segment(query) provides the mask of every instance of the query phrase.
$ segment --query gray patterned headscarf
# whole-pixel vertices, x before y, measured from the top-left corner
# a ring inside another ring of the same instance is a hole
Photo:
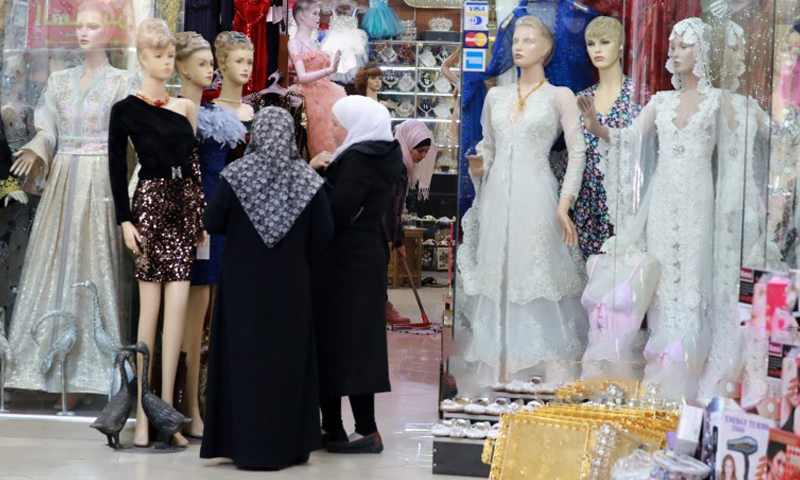
[[[247,215],[268,248],[272,248],[286,235],[323,184],[323,180],[299,155],[294,134],[294,122],[289,113],[279,107],[267,107],[256,113],[251,132],[251,140],[243,157],[229,165],[222,171],[221,176],[229,183]]]

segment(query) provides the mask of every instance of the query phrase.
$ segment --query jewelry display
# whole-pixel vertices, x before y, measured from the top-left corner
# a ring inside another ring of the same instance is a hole
[[[442,65],[449,57],[451,53],[446,47],[441,47],[439,53],[435,55],[436,60],[438,65]]]
[[[450,19],[443,17],[433,17],[428,23],[429,30],[434,31],[449,31],[453,28],[453,23]]]
[[[404,41],[412,41],[416,40],[417,36],[417,31],[416,24],[415,20],[411,19],[412,20],[402,20],[401,23],[404,27],[404,31],[399,35],[398,34],[398,39]]]
[[[456,171],[458,165],[454,158],[448,153],[444,153],[437,159],[436,164],[436,170],[441,172],[445,172]]]
[[[405,72],[402,76],[398,83],[398,87],[400,91],[405,92],[410,92],[414,90],[415,86],[415,82],[413,76],[409,72]]]
[[[430,91],[433,86],[433,82],[431,78],[431,72],[423,72],[420,76],[419,86],[426,92]]]
[[[415,46],[406,44],[401,46],[397,56],[400,60],[402,62],[405,64],[411,65],[415,63],[416,59]]]
[[[451,109],[446,102],[439,101],[433,110],[436,117],[442,119],[449,119],[452,117],[452,113]]]
[[[381,59],[384,63],[394,63],[398,59],[398,55],[390,45],[386,45],[380,49],[378,54]]]
[[[420,54],[419,60],[422,65],[426,67],[435,67],[437,64],[436,58],[429,47],[427,45]]]
[[[437,79],[434,83],[434,87],[436,92],[444,94],[452,92],[452,85],[450,81],[443,75],[439,75]]]
[[[430,99],[428,98],[424,98],[420,100],[419,106],[419,110],[425,118],[430,117],[430,113],[432,112],[434,108]]]
[[[383,81],[386,86],[390,89],[392,89],[398,84],[399,80],[395,72],[390,70],[385,72],[384,71]]]
[[[413,116],[415,109],[413,103],[410,101],[404,101],[397,107],[396,112],[398,117],[405,118],[409,118]]]

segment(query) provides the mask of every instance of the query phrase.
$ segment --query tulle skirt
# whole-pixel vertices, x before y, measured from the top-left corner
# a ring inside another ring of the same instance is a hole
[[[368,61],[368,38],[366,32],[357,28],[348,28],[344,29],[333,29],[329,31],[321,44],[322,51],[326,53],[333,59],[337,51],[341,51],[341,58],[337,72],[331,75],[331,79],[337,82],[344,83],[352,83],[356,74],[361,66]]]
[[[331,131],[331,118],[333,105],[340,99],[346,96],[344,89],[326,77],[311,83],[305,84],[293,84],[290,89],[305,97],[309,151],[312,158],[321,152],[326,151],[333,153],[336,147]]]
[[[404,31],[404,27],[395,13],[385,2],[377,2],[376,6],[369,8],[365,13],[362,19],[362,29],[366,31],[370,38],[375,39],[387,38],[396,36]]]

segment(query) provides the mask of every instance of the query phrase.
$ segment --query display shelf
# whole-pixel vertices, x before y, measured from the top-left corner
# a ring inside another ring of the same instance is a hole
[[[483,421],[496,422],[500,420],[500,415],[481,415],[462,413],[455,413],[443,412],[443,418],[448,419],[465,419],[473,421]]]
[[[483,446],[485,442],[485,439],[456,438],[450,437],[434,437],[435,442],[445,443],[449,443],[467,445],[478,445]]]
[[[436,171],[435,170],[434,175],[458,175],[458,173],[456,172],[444,172]]]
[[[420,66],[420,67],[404,65],[393,66],[392,64],[385,64],[380,66],[380,68],[385,71],[389,70],[404,71],[413,71],[417,70],[426,71],[440,71],[442,67],[430,67]],[[460,70],[454,66],[449,69],[454,72],[459,72]]]
[[[435,45],[446,46],[459,46],[462,44],[459,42],[437,41],[415,40],[371,40],[371,43],[376,44],[408,45],[413,44]]]
[[[390,121],[403,121],[411,119],[416,119],[423,122],[442,123],[449,122],[447,123],[454,121],[451,119],[441,119],[437,118],[419,117],[392,117]],[[455,121],[460,122],[460,119]],[[457,146],[451,148],[458,148]]]

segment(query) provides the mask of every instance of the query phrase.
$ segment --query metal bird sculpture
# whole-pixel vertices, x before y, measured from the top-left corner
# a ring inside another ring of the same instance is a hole
[[[66,319],[66,328],[60,329],[58,323],[54,323],[54,332],[55,338],[51,343],[41,367],[41,371],[44,375],[51,369],[54,359],[57,357],[60,366],[62,387],[62,411],[57,415],[75,415],[67,410],[66,405],[66,382],[65,365],[67,356],[74,347],[77,341],[77,323],[74,315],[68,311],[60,310],[49,312],[39,319],[30,329],[30,333],[35,343],[40,346],[37,337],[39,328],[46,320],[62,318]]]
[[[5,393],[4,386],[6,379],[7,364],[12,361],[12,352],[8,341],[6,337],[5,328],[6,312],[5,308],[0,308],[0,413],[8,413],[8,411],[5,407]]]
[[[93,311],[94,336],[96,345],[100,351],[110,358],[109,360],[112,365],[110,382],[109,399],[115,393],[114,384],[116,370],[113,366],[116,357],[122,347],[122,345],[119,339],[107,333],[104,326],[102,315],[100,309],[100,298],[95,284],[91,281],[87,281],[73,284],[71,288],[83,288],[87,289],[92,293],[94,306]],[[121,376],[119,381],[124,384],[126,376]]]
[[[173,407],[164,401],[150,390],[148,374],[150,359],[149,347],[143,342],[139,342],[134,345],[123,347],[123,349],[141,353],[143,357],[143,361],[141,373],[141,402],[144,412],[151,423],[159,433],[160,444],[154,448],[161,449],[168,449],[172,447],[171,443],[174,435],[192,420],[184,416]]]
[[[108,440],[108,446],[114,449],[126,448],[120,444],[119,437],[120,432],[124,427],[130,415],[131,410],[137,399],[137,380],[135,377],[129,381],[123,380],[122,388],[112,396],[95,421],[90,427],[95,429],[106,435]],[[121,351],[116,355],[114,365],[122,379],[126,379],[125,366],[126,361],[135,364],[135,354],[131,351]]]

